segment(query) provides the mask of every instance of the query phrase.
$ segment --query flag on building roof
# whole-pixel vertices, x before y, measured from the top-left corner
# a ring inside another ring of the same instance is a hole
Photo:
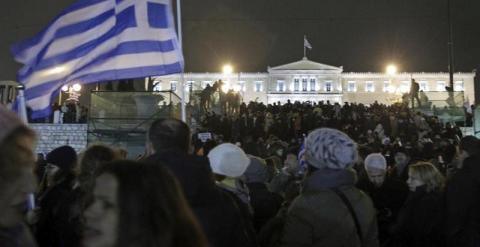
[[[57,95],[63,85],[74,83],[84,84],[103,81],[163,75],[183,72],[183,57],[175,31],[171,4],[170,0],[79,0],[62,12],[42,31],[32,38],[13,45],[11,49],[15,59],[24,65],[17,74],[17,78],[25,87],[26,104],[32,108],[32,118],[39,118],[47,116],[51,113],[50,105]]]
[[[305,35],[304,40],[304,47],[309,48],[307,49],[312,49],[312,47],[308,40],[307,39]]]

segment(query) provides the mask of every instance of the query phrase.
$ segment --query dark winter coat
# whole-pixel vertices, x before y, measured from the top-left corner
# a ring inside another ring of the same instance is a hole
[[[354,247],[361,246],[360,241],[354,221],[350,212],[342,199],[331,189],[336,188],[343,192],[353,207],[359,221],[363,238],[363,246],[378,246],[376,216],[372,201],[366,194],[354,187],[356,180],[356,173],[352,170],[333,170],[325,169],[323,170],[317,170],[306,179],[302,193],[293,202],[288,212],[284,230],[284,235],[282,241],[282,246],[307,247],[305,246]]]
[[[480,246],[480,160],[480,155],[468,157],[464,160],[462,169],[455,173],[447,183],[446,192],[446,232],[449,246],[461,247]]]
[[[444,240],[442,232],[443,212],[443,197],[441,193],[437,191],[431,192],[426,192],[426,186],[416,187],[416,191],[410,193],[404,205],[399,213],[398,218],[395,224],[391,229],[392,236],[396,237],[392,240],[395,244],[392,246],[401,246],[416,247],[443,246]]]
[[[241,221],[241,214],[240,210],[236,205],[234,199],[226,192],[217,187],[214,182],[208,159],[202,157],[190,155],[179,150],[165,150],[167,151],[157,153],[147,158],[144,162],[164,165],[170,169],[178,180],[183,190],[187,200],[193,212],[197,218],[209,242],[212,247],[248,246],[248,240],[245,234],[246,230]]]
[[[8,228],[0,228],[0,246],[5,247],[34,247],[38,246],[35,243],[34,239],[29,230],[24,224],[17,225],[19,226]]]
[[[246,183],[249,189],[251,206],[253,207],[254,215],[254,226],[257,233],[261,228],[268,220],[276,215],[282,204],[283,198],[279,195],[275,193],[270,192],[267,187],[265,183]]]
[[[365,192],[372,200],[377,213],[377,218],[379,226],[379,240],[382,242],[389,238],[388,233],[388,227],[394,223],[400,210],[404,204],[408,194],[408,187],[405,182],[392,178],[386,177],[382,186],[378,187],[371,183],[368,177],[363,177],[357,184],[357,188]]]
[[[39,196],[38,203],[39,210],[38,221],[35,226],[36,231],[35,234],[39,247],[71,247],[80,246],[82,224],[81,223],[81,217],[78,205],[79,201],[79,195],[73,191],[73,177],[69,175],[60,182],[52,187],[47,189],[43,194]]]

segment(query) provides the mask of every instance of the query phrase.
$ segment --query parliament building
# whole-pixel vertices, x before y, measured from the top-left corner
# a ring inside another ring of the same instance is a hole
[[[213,85],[215,81],[220,80],[224,82],[223,91],[233,90],[241,95],[244,102],[255,101],[270,104],[278,102],[283,103],[290,101],[310,102],[326,101],[342,103],[346,102],[370,104],[376,101],[380,103],[391,104],[401,101],[404,94],[409,92],[412,77],[419,84],[420,88],[428,97],[429,101],[436,102],[436,106],[442,106],[448,96],[445,88],[449,83],[449,74],[445,72],[426,72],[398,73],[390,75],[385,73],[355,72],[344,72],[343,67],[338,67],[315,62],[303,57],[302,60],[274,67],[268,67],[267,72],[259,73],[233,73],[229,74],[217,73],[185,73],[184,78],[186,90],[185,94],[187,103],[189,101],[193,92],[204,89],[207,84]],[[463,92],[463,99],[468,102],[473,103],[474,99],[474,72],[460,73],[454,73],[454,92]],[[155,77],[155,90],[173,90],[177,95],[182,96],[179,85],[181,78],[179,74]]]

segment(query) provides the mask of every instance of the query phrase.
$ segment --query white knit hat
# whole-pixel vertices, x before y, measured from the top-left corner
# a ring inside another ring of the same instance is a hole
[[[385,171],[387,167],[387,162],[384,156],[380,153],[371,153],[365,158],[364,165],[366,170],[373,169],[383,170]]]
[[[239,147],[233,144],[229,143],[224,143],[214,148],[209,152],[208,156],[213,173],[230,177],[239,177],[243,175],[250,164],[250,160],[243,150]]]

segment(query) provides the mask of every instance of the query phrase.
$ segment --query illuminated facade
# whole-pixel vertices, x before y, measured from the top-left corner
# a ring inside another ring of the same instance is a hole
[[[392,75],[381,73],[357,72],[344,72],[342,67],[337,67],[315,62],[305,58],[301,60],[287,64],[268,68],[266,73],[234,73],[230,74],[214,73],[186,73],[184,76],[187,100],[189,99],[191,92],[204,89],[207,84],[211,84],[220,79],[225,82],[224,90],[233,89],[242,95],[243,102],[256,101],[267,103],[279,102],[284,103],[288,100],[295,101],[314,101],[351,102],[370,104],[376,101],[380,103],[391,104],[400,101],[403,94],[409,92],[412,77],[419,83],[420,89],[428,95],[430,101],[444,101],[446,96],[445,89],[449,82],[449,74],[444,72],[436,73],[417,72],[409,73],[399,73]],[[474,96],[474,72],[468,73],[454,73],[454,91],[463,91],[465,100],[473,104]],[[179,84],[180,79],[179,74],[154,78],[158,82],[156,90],[173,90],[181,96]]]

